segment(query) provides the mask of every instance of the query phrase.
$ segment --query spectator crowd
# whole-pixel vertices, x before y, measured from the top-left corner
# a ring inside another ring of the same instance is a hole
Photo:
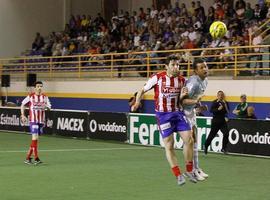
[[[104,56],[94,56],[98,54],[153,51],[162,50],[189,49],[213,47],[249,46],[249,35],[257,30],[260,25],[270,18],[270,10],[265,2],[260,0],[253,8],[249,2],[242,0],[237,0],[234,5],[231,5],[228,0],[214,0],[213,5],[206,10],[202,5],[200,1],[191,1],[191,7],[187,8],[185,3],[176,2],[174,6],[170,4],[157,9],[153,4],[151,8],[140,8],[138,12],[133,10],[132,14],[121,9],[119,13],[113,12],[110,20],[105,20],[99,12],[96,17],[89,15],[71,15],[69,22],[63,31],[55,32],[51,32],[50,35],[44,38],[38,32],[32,46],[32,50],[26,55],[57,56],[63,56],[81,54],[91,56],[85,59],[91,61],[86,65],[105,65],[105,63],[93,61],[104,60]],[[233,50],[224,48],[223,50],[213,51],[208,50],[192,52],[205,56],[207,62],[217,62],[222,61],[226,63],[235,59],[231,55]],[[209,33],[209,28],[212,23],[217,20],[222,21],[227,25],[228,30],[225,36],[221,39],[212,39]],[[133,58],[128,64],[145,64],[145,54],[130,54],[126,55],[115,56],[116,59]],[[252,45],[257,45],[262,44],[263,36],[259,31],[253,37]],[[164,56],[153,52],[150,56],[150,64],[160,64],[160,60],[153,58]],[[252,58],[242,56],[239,60],[247,60]],[[250,49],[240,49],[241,53],[246,53]],[[255,59],[262,60],[262,57],[254,55]],[[256,74],[261,75],[263,71],[256,70]],[[226,65],[220,63],[221,68],[226,68]],[[260,47],[253,50],[260,53]],[[259,68],[262,68],[262,62],[258,62]],[[144,71],[146,67],[142,67],[138,69]],[[142,76],[146,76],[146,73],[138,73]],[[120,60],[115,65],[123,64]],[[215,57],[207,56],[207,55],[219,55]],[[217,65],[209,65],[209,69]],[[151,70],[158,68],[157,66],[151,68]],[[244,66],[250,67],[248,63]],[[119,66],[118,71],[122,70]],[[121,77],[120,71],[118,76]]]
[[[81,54],[91,54],[115,52],[158,50],[185,49],[211,47],[224,46],[222,47],[247,45],[249,40],[249,33],[254,32],[270,15],[267,5],[264,1],[252,7],[250,3],[244,0],[237,0],[234,5],[230,5],[228,0],[214,0],[213,5],[206,11],[199,1],[191,1],[191,7],[187,8],[185,4],[176,2],[173,7],[171,4],[162,6],[159,10],[153,5],[152,8],[140,8],[138,12],[134,10],[132,13],[122,10],[118,13],[114,12],[111,19],[107,21],[98,13],[96,17],[89,15],[72,15],[64,30],[59,32],[52,32],[45,40],[38,32],[32,46],[31,55],[55,56]],[[225,37],[220,41],[213,40],[208,33],[209,27],[212,22],[217,20],[224,21],[228,28],[228,31]],[[261,38],[257,38],[253,43],[260,44]]]

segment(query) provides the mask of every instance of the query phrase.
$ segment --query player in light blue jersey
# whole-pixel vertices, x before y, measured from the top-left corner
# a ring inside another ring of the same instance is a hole
[[[194,151],[193,158],[194,174],[197,180],[201,181],[208,177],[209,176],[205,173],[203,171],[199,166],[198,155],[198,145],[196,117],[196,109],[200,112],[207,110],[207,106],[205,105],[201,105],[201,99],[203,96],[207,86],[208,82],[207,78],[208,72],[207,64],[206,64],[204,60],[200,59],[195,59],[193,63],[194,75],[193,75],[188,79],[186,83],[186,87],[188,90],[188,96],[183,100],[182,104],[186,117],[189,122],[193,132],[194,140]]]

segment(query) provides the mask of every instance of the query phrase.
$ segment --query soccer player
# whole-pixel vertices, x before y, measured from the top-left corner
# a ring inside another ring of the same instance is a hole
[[[187,80],[186,84],[187,90],[188,88],[188,93],[187,97],[183,99],[182,104],[186,117],[189,122],[193,132],[194,142],[194,153],[193,157],[194,173],[195,176],[198,181],[201,181],[208,177],[208,174],[204,173],[202,169],[199,167],[198,150],[198,138],[197,133],[196,112],[195,107],[201,112],[207,110],[207,106],[201,104],[200,100],[204,94],[204,92],[206,89],[208,82],[207,77],[208,73],[208,69],[206,64],[204,60],[200,59],[195,59],[193,63],[193,65],[194,75],[193,75]]]
[[[44,94],[42,93],[43,83],[39,81],[35,83],[35,89],[34,93],[29,94],[22,102],[21,107],[21,118],[23,122],[24,122],[28,121],[24,113],[25,109],[25,105],[28,104],[29,106],[29,123],[30,131],[32,135],[32,141],[26,158],[27,159],[23,162],[27,164],[32,164],[32,160],[31,156],[33,152],[34,154],[34,164],[36,165],[42,163],[38,155],[38,141],[39,135],[43,133],[43,129],[45,121],[45,109],[49,109],[51,108],[51,104],[48,97]]]
[[[155,109],[158,127],[164,143],[166,156],[173,173],[177,179],[178,186],[185,184],[185,178],[183,174],[182,174],[178,165],[177,159],[174,148],[174,138],[173,133],[176,132],[180,135],[184,143],[183,153],[186,166],[186,171],[185,175],[190,181],[196,183],[197,181],[192,172],[193,168],[193,139],[191,129],[188,122],[185,117],[184,113],[180,111],[179,104],[181,98],[187,94],[184,90],[185,79],[180,75],[179,64],[177,57],[173,56],[169,56],[166,60],[166,71],[158,73],[154,75],[148,80],[144,86],[138,93],[136,98],[136,102],[134,106],[135,110],[138,106],[139,107],[141,99],[144,93],[154,88],[155,98]]]

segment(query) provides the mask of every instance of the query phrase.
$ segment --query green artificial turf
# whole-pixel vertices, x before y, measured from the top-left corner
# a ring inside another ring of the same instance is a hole
[[[269,200],[270,176],[270,159],[226,155],[210,153],[206,156],[200,153],[200,165],[210,176],[207,180],[196,184],[188,182],[183,186],[177,186],[176,181],[170,170],[164,155],[164,149],[156,147],[148,147],[101,141],[92,141],[45,136],[40,137],[39,149],[40,158],[44,163],[38,166],[24,164],[25,155],[31,140],[31,136],[26,134],[0,132],[0,200],[7,200],[108,200],[194,200]],[[182,151],[178,150],[177,152],[181,168],[184,170]]]

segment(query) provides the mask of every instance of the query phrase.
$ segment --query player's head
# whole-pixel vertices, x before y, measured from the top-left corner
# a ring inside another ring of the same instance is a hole
[[[217,92],[217,96],[218,100],[224,100],[225,99],[225,95],[223,91],[221,91],[221,90]]]
[[[240,97],[240,101],[243,103],[246,102],[247,98],[248,97],[244,94],[243,93]]]
[[[37,81],[36,83],[35,81],[35,90],[37,94],[40,94],[42,90],[43,86],[43,83],[41,81]]]
[[[175,77],[179,75],[180,73],[179,64],[179,60],[176,56],[172,55],[167,57],[165,65],[167,70],[167,74]]]
[[[197,58],[193,61],[193,69],[196,75],[197,74],[201,79],[205,79],[208,75],[208,68],[206,63],[203,59]]]
[[[255,108],[252,106],[248,106],[247,108],[247,112],[248,116],[251,116],[255,114]]]

